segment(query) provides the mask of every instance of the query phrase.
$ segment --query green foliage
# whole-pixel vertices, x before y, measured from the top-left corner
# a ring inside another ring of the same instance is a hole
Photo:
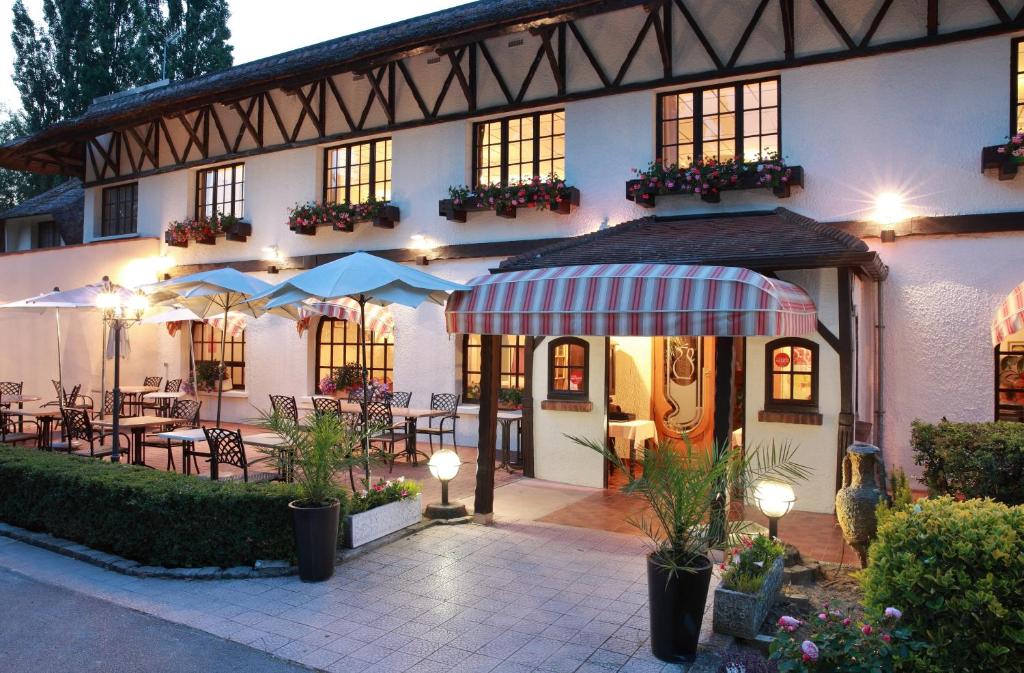
[[[221,378],[225,378],[226,370],[218,361],[206,360],[195,362],[195,375],[196,383],[200,390],[204,390],[209,391],[217,389],[218,379],[218,372],[220,372]]]
[[[913,499],[908,479],[902,467],[896,466],[889,475],[888,484],[889,499],[881,499],[876,507],[876,520],[880,522],[893,511],[900,511],[911,505]]]
[[[771,660],[777,662],[779,673],[889,673],[898,670],[918,652],[926,648],[925,644],[912,639],[912,633],[899,611],[890,608],[870,622],[858,622],[844,614],[842,610],[826,604],[816,618],[807,623],[784,615],[779,621],[779,631],[770,646]]]
[[[912,427],[912,444],[915,455],[915,463],[924,467],[924,479],[933,494],[946,494],[966,498],[991,498],[1010,505],[1024,504],[1024,424],[1008,422],[970,423],[952,423],[943,421],[937,424],[915,422]]]
[[[259,559],[287,559],[294,556],[293,532],[287,504],[298,496],[295,485],[218,482],[144,468],[22,448],[0,447],[0,519],[15,526],[46,532],[149,565],[183,567],[250,565]]]
[[[748,447],[745,451],[725,446],[716,446],[709,450],[694,447],[686,437],[681,450],[671,441],[661,441],[643,453],[639,478],[633,474],[616,454],[602,443],[570,436],[571,440],[601,454],[629,480],[622,488],[623,492],[637,495],[647,501],[650,509],[628,520],[648,537],[652,545],[652,560],[670,572],[692,571],[710,549],[719,547],[726,539],[736,539],[749,530],[750,522],[721,520],[721,528],[708,524],[722,508],[722,499],[718,497],[725,485],[734,493],[750,495],[757,481],[768,479],[790,482],[805,480],[811,470],[794,461],[795,449],[790,444]]]
[[[768,572],[772,567],[773,563],[784,554],[785,548],[781,543],[764,535],[760,535],[752,537],[743,535],[741,539],[742,548],[733,548],[728,555],[729,562],[721,576],[722,586],[730,590],[751,594],[758,593]]]
[[[368,481],[363,480],[363,490],[353,493],[350,504],[349,513],[353,514],[362,512],[394,502],[415,497],[420,491],[420,485],[414,481],[400,477],[394,480],[387,480],[381,479],[373,485],[368,487]]]
[[[500,388],[498,395],[498,399],[499,403],[509,406],[518,407],[522,406],[523,391],[517,388]]]
[[[1024,507],[1008,507],[990,500],[957,501],[949,497],[920,501],[901,511],[894,511],[880,525],[876,542],[870,548],[870,564],[861,576],[867,607],[878,609],[895,604],[905,610],[904,622],[918,636],[929,641],[933,647],[919,654],[912,671],[926,673],[949,671],[953,661],[961,673],[1020,670],[1024,641],[1024,522]]]

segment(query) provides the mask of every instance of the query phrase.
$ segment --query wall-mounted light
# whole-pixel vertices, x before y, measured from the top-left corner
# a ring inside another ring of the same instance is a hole
[[[277,266],[272,264],[268,266],[267,271],[268,274],[278,274],[280,270]]]
[[[284,255],[277,245],[262,247],[263,259],[270,263],[267,268],[267,273],[272,274],[278,274],[285,259]]]
[[[886,191],[878,194],[875,199],[874,208],[872,215],[872,219],[882,225],[892,225],[907,219],[911,216],[911,212],[906,206],[904,197],[901,193],[893,191]]]
[[[410,237],[410,243],[409,248],[419,253],[415,258],[417,265],[428,265],[430,260],[430,253],[438,247],[438,243],[422,234],[415,234]]]

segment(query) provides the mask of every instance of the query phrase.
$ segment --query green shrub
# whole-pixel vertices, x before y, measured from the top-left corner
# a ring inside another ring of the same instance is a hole
[[[964,673],[1021,670],[1024,647],[1024,536],[1024,507],[1008,507],[990,500],[957,501],[947,496],[932,500],[921,500],[905,509],[891,512],[880,525],[877,539],[870,549],[870,562],[861,579],[867,607],[876,611],[895,605],[903,611],[903,623],[914,635],[932,646],[921,652],[913,670],[928,673],[951,670],[951,661]]]
[[[753,538],[746,536],[741,537],[741,548],[733,548],[728,555],[728,564],[722,564],[721,585],[727,589],[743,593],[754,594],[758,592],[777,558],[782,557],[786,550],[781,543],[765,535],[759,535]]]
[[[259,559],[291,559],[294,555],[293,531],[287,503],[296,498],[296,488],[289,483],[249,484],[234,482],[217,482],[145,468],[11,447],[0,447],[0,521],[35,531],[42,531],[149,565],[184,567],[250,565]]]
[[[991,498],[1010,505],[1024,504],[1024,424],[1005,422],[979,423],[952,423],[943,421],[937,424],[915,422],[912,427],[912,443],[915,456],[915,463],[924,467],[924,480],[933,494],[945,494],[970,498]]]

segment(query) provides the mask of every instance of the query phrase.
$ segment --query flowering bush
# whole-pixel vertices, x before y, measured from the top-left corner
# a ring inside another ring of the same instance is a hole
[[[1017,163],[1024,163],[1024,133],[1017,133],[1009,139],[1006,144],[995,149],[999,154],[1004,155],[1011,159]]]
[[[334,378],[330,375],[324,377],[320,380],[318,385],[320,393],[324,395],[333,395],[337,390],[334,380]]]
[[[732,158],[722,161],[712,158],[694,162],[684,167],[673,164],[666,166],[659,160],[652,161],[645,170],[633,169],[639,182],[631,186],[633,198],[650,199],[652,194],[690,194],[713,196],[723,191],[740,187],[741,179],[748,175],[754,176],[757,185],[771,190],[788,183],[792,177],[792,169],[787,167],[784,160],[776,154],[771,154],[762,161],[739,162]]]
[[[474,189],[464,185],[449,187],[449,194],[455,208],[494,208],[498,210],[514,207],[522,207],[535,208],[539,210],[556,209],[558,205],[571,199],[571,189],[557,176],[552,175],[545,179],[536,176],[529,180],[512,183],[480,186]]]
[[[740,538],[742,548],[733,548],[728,555],[729,562],[720,564],[719,568],[722,572],[722,586],[727,589],[744,593],[753,594],[758,592],[774,562],[784,554],[784,545],[766,536],[757,536],[753,538],[745,535]]]
[[[910,661],[915,652],[927,646],[912,640],[910,630],[900,625],[901,611],[894,607],[887,607],[876,622],[859,622],[846,615],[840,610],[825,604],[819,614],[808,623],[789,616],[783,616],[778,621],[779,631],[770,648],[772,660],[778,662],[779,673],[818,671],[824,673],[886,673],[894,671],[901,663]]]
[[[229,223],[226,216],[216,216],[212,218],[201,217],[197,218],[187,218],[183,220],[170,222],[167,227],[169,242],[178,245],[185,244],[190,240],[207,240],[225,232],[225,225]],[[238,218],[231,216],[230,223],[237,223]]]
[[[354,204],[313,201],[293,206],[289,211],[288,225],[291,230],[314,228],[320,225],[330,225],[337,229],[345,230],[350,229],[354,223],[373,220],[381,216],[385,207],[390,204],[386,201],[380,201],[370,198],[367,202]]]
[[[353,514],[362,512],[391,503],[415,497],[421,491],[418,482],[399,477],[393,480],[380,479],[371,486],[367,480],[362,481],[363,489],[353,494],[348,512]]]

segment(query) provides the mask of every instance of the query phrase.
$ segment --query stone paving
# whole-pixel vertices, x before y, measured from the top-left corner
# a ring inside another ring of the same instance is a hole
[[[24,575],[196,628],[319,670],[343,673],[397,673],[408,670],[418,673],[608,672],[643,673],[686,670],[654,659],[649,651],[643,542],[635,536],[532,522],[501,522],[492,526],[467,525],[435,526],[344,563],[329,582],[307,585],[294,578],[200,581],[141,579],[117,574],[8,539],[0,539],[0,564]]]

